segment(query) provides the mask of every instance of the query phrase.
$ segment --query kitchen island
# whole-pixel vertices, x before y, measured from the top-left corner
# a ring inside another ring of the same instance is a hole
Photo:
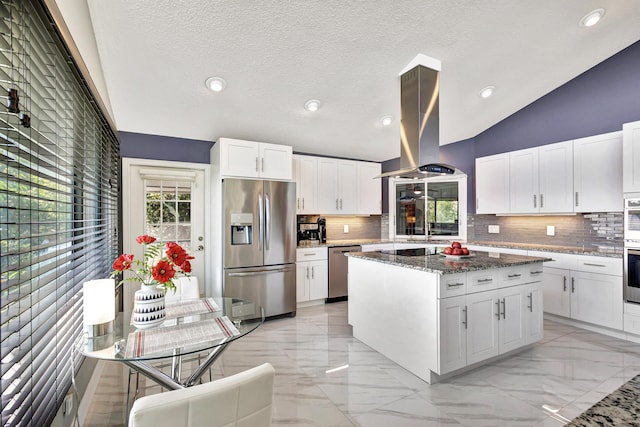
[[[441,254],[409,256],[380,252],[353,253],[349,253],[349,291],[348,320],[355,337],[429,383],[467,370],[493,359],[511,354],[542,338],[542,262],[550,259],[498,253],[475,252],[469,258],[445,257]]]

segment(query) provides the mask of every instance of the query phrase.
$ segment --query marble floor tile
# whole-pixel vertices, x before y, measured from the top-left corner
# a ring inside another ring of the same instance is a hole
[[[579,329],[545,319],[543,340],[523,351],[432,385],[426,383],[353,337],[347,321],[347,301],[298,309],[296,317],[270,320],[249,335],[229,346],[212,368],[213,380],[268,362],[275,367],[273,426],[332,426],[341,427],[364,426],[516,426],[555,427],[563,425],[640,372],[640,345]],[[88,416],[80,423],[84,426],[125,426],[128,369],[117,363],[105,363],[97,390],[90,403]],[[141,377],[139,396],[162,392],[161,388]],[[183,370],[184,377],[194,366],[189,363]]]

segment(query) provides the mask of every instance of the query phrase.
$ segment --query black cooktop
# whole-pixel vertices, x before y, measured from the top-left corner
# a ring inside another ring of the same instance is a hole
[[[381,253],[394,255],[405,256],[423,256],[431,254],[425,248],[414,248],[412,249],[408,249],[388,250],[384,250],[380,251]]]

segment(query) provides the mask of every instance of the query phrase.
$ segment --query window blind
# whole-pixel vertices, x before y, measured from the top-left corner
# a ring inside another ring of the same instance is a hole
[[[6,104],[0,107],[0,313],[2,426],[43,426],[51,423],[71,384],[71,366],[79,366],[79,356],[72,351],[72,345],[82,331],[82,283],[87,280],[106,277],[118,252],[118,193],[120,182],[120,165],[118,140],[100,111],[56,32],[42,4],[36,0],[0,0],[0,96]],[[71,357],[77,358],[72,365]]]

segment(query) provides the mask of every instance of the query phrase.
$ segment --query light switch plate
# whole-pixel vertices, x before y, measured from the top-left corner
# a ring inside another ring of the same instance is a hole
[[[555,234],[555,226],[550,225],[548,226],[547,227],[547,236],[554,236]]]
[[[347,224],[346,223],[343,227],[343,233],[349,233],[349,225]]]
[[[500,229],[499,225],[488,225],[488,233],[495,234],[499,234],[500,230]]]

